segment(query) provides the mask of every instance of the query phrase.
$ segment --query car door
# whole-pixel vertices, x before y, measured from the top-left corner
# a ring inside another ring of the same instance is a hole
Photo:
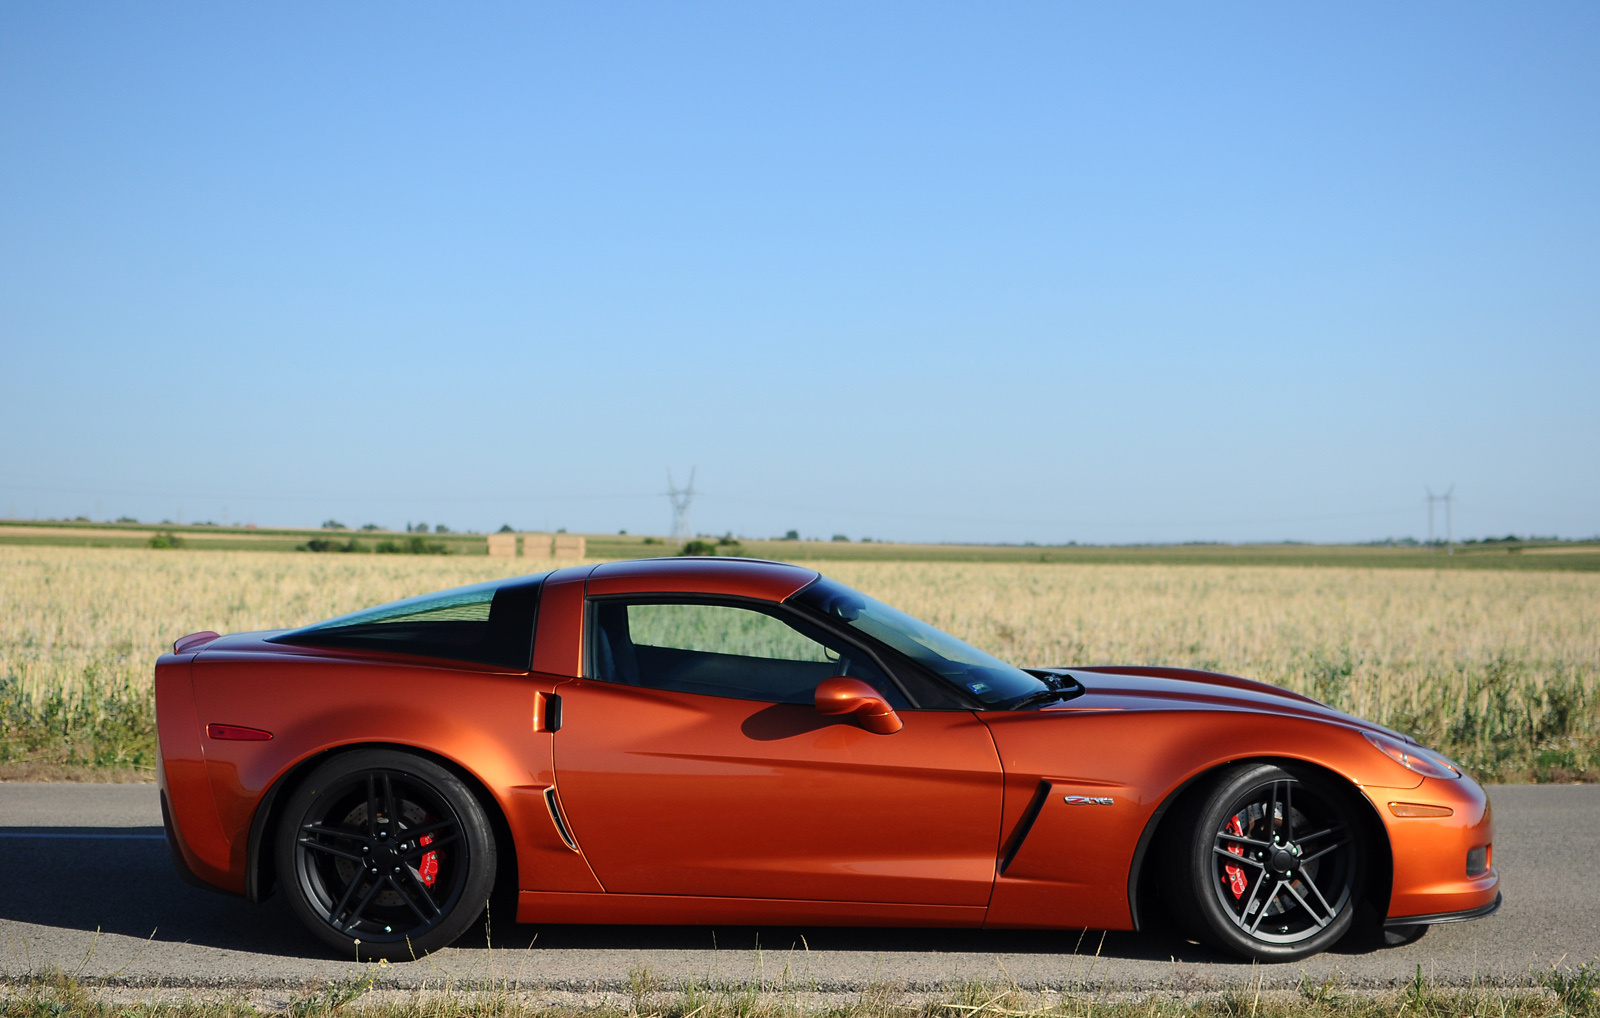
[[[562,723],[554,741],[557,788],[573,834],[607,892],[946,905],[987,905],[994,876],[1001,808],[1001,768],[990,734],[969,710],[915,710],[875,658],[859,646],[776,605],[711,598],[625,597],[590,600],[585,676],[561,685]],[[847,719],[822,716],[810,701],[818,681],[845,673],[873,684],[897,707],[904,727],[893,735],[872,734]]]

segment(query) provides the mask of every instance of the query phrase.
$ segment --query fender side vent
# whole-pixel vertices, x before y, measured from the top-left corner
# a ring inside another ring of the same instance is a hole
[[[575,841],[568,828],[558,802],[554,785],[545,789],[544,798],[552,820],[558,834],[566,846],[575,853],[579,851]]]

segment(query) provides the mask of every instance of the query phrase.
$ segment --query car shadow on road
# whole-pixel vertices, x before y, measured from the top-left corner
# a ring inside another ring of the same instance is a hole
[[[300,925],[278,896],[257,905],[221,892],[209,892],[182,882],[173,867],[161,828],[0,828],[0,842],[8,861],[0,870],[0,919],[52,928],[80,930],[287,957],[328,959],[332,955]],[[1240,963],[1234,958],[1160,931],[1143,934],[1076,930],[992,930],[871,927],[617,926],[490,923],[494,948],[551,950],[798,951],[961,953],[1080,956],[1183,963]],[[485,933],[477,929],[456,942],[460,949],[486,946]]]
[[[280,900],[257,905],[221,892],[209,892],[182,882],[172,863],[161,826],[124,828],[0,828],[0,842],[8,861],[0,870],[0,919],[48,927],[94,931],[166,942],[188,942],[217,948],[300,957],[322,957],[319,945],[297,922]]]

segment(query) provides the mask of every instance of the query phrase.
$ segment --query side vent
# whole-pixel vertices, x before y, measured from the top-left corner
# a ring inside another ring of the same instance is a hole
[[[545,789],[544,798],[552,820],[558,834],[566,846],[574,852],[579,852],[575,841],[570,832],[558,802],[554,785]]]
[[[1023,812],[1001,852],[998,869],[999,873],[1003,875],[1012,862],[1031,829],[1048,798],[1051,788],[1051,782],[1041,781],[1035,791],[1034,795]]]

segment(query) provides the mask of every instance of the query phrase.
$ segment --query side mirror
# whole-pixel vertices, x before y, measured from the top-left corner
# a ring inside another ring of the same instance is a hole
[[[904,725],[894,710],[873,687],[861,680],[846,676],[834,676],[821,682],[815,692],[815,707],[818,712],[825,715],[851,715],[859,726],[873,733],[887,735],[900,731]]]

